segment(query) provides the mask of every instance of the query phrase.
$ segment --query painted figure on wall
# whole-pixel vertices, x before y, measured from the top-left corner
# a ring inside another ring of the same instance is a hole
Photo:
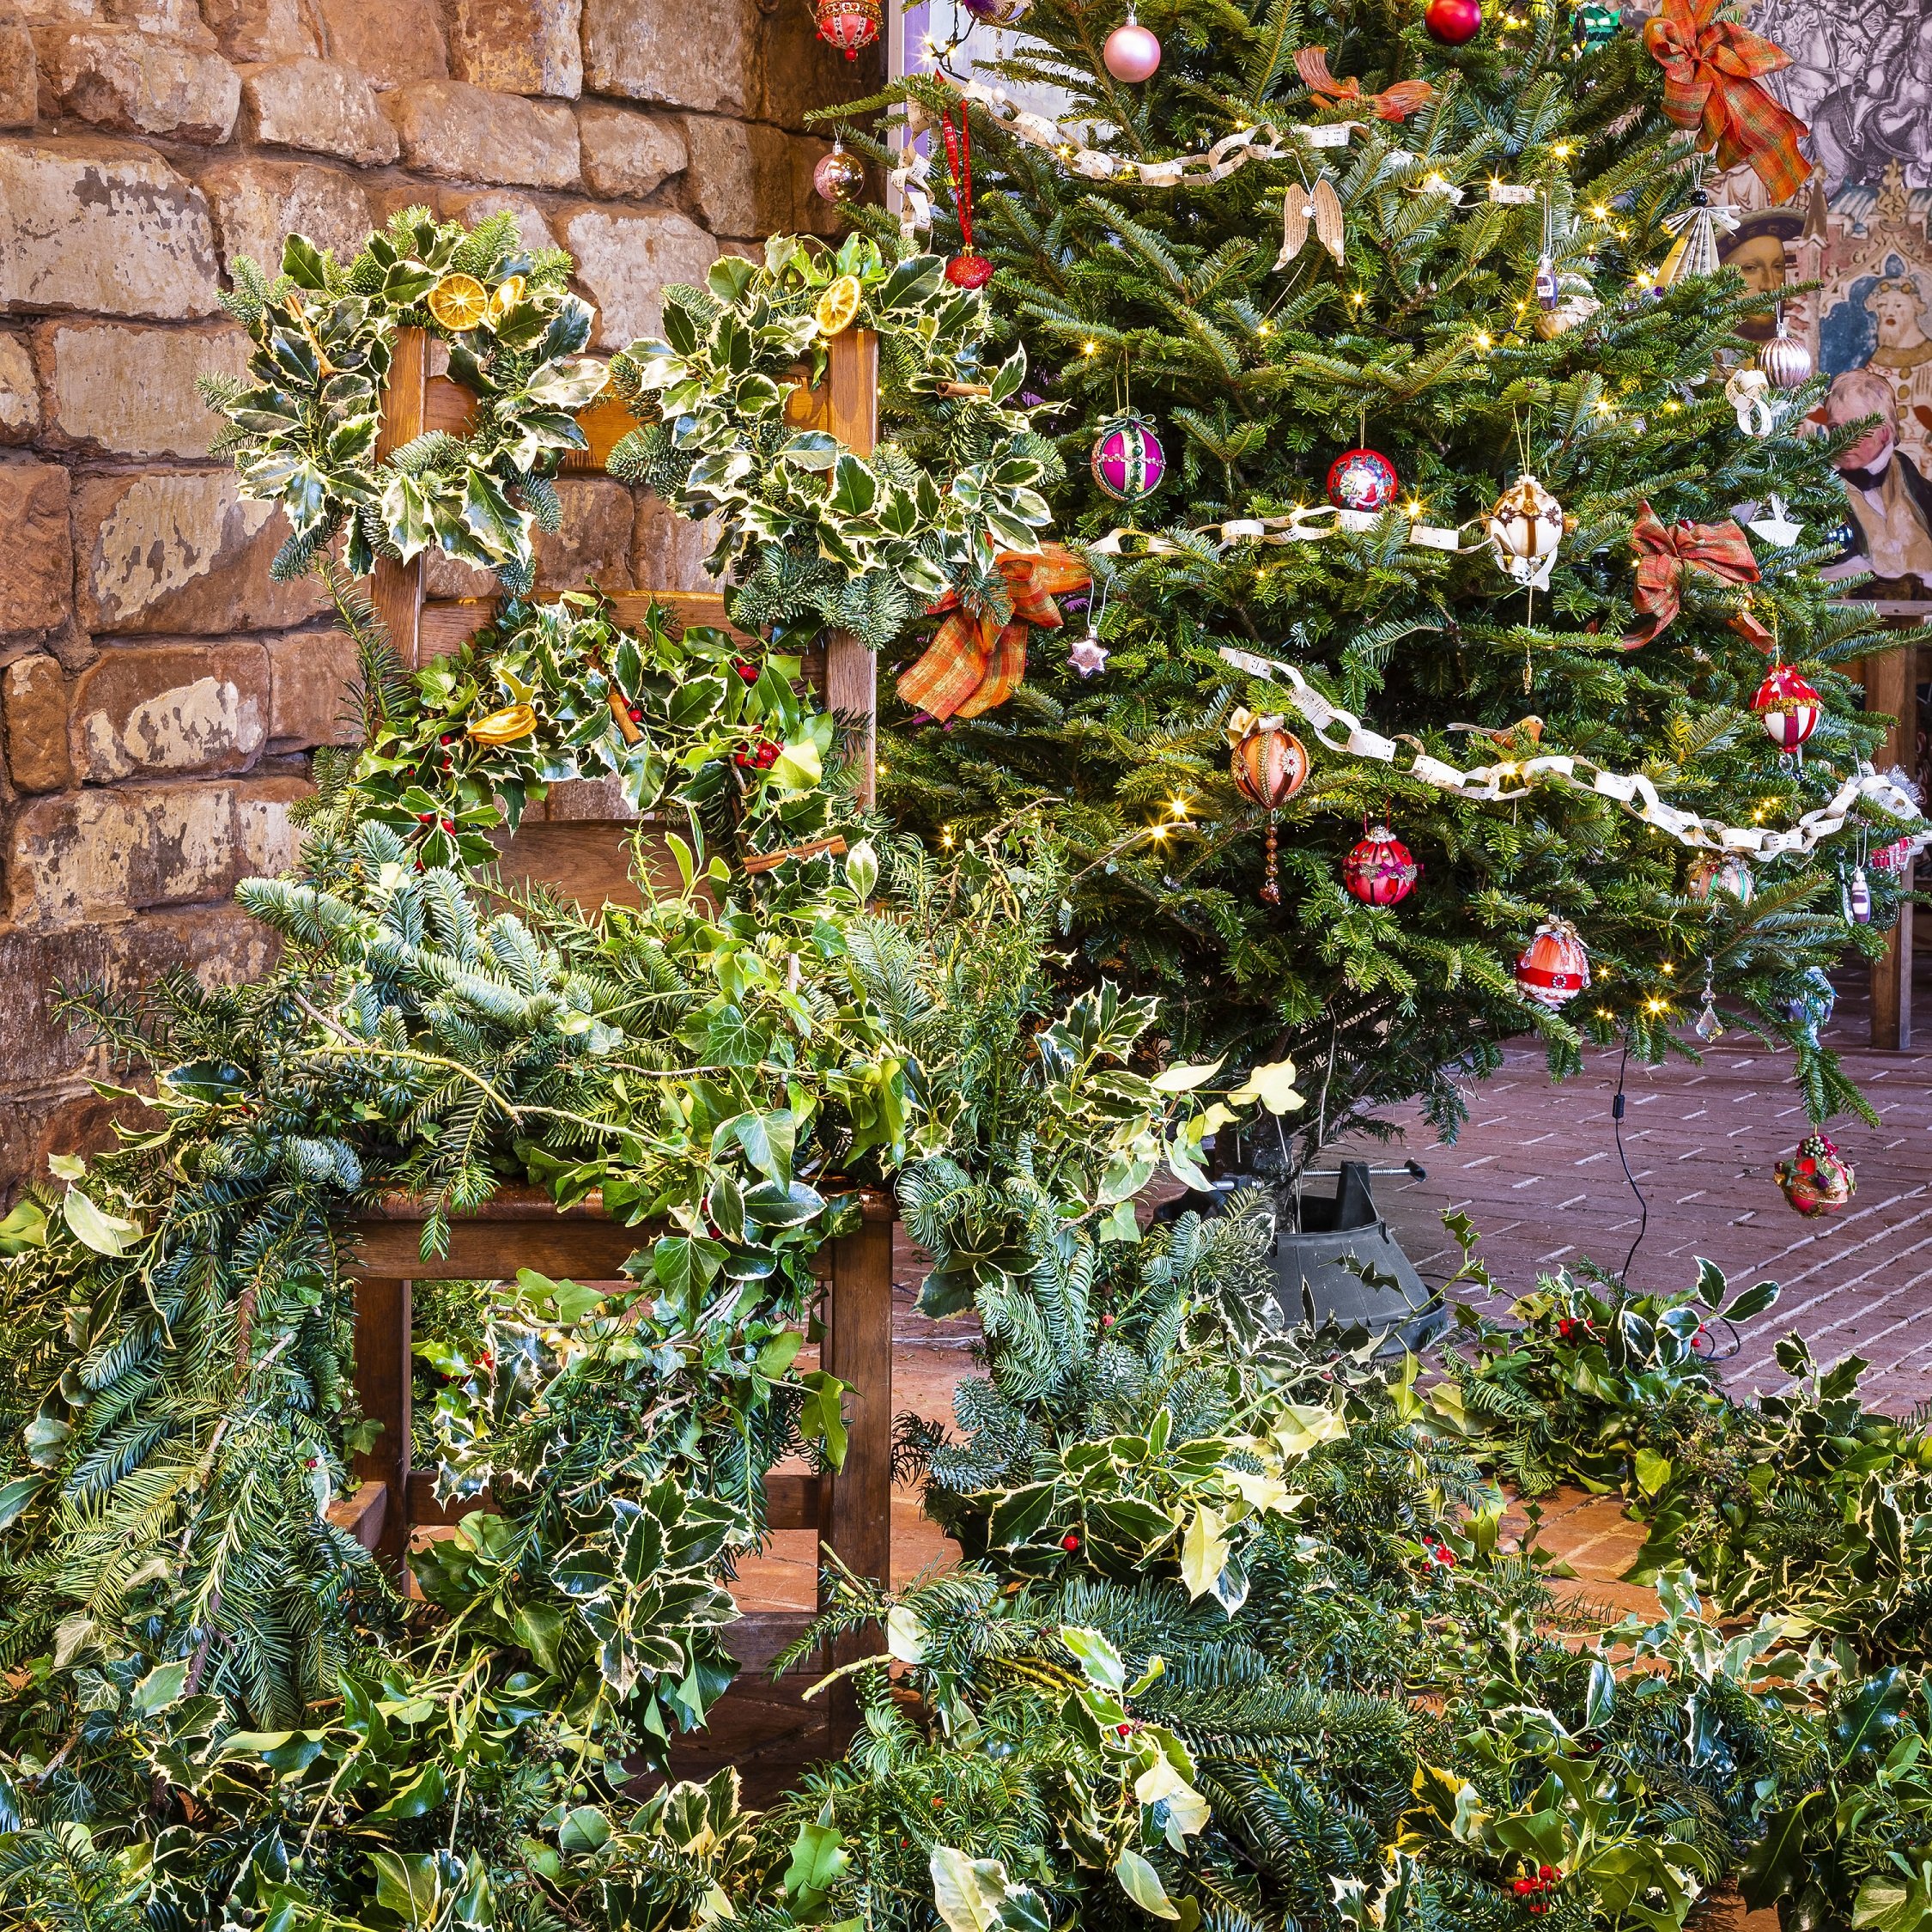
[[[1833,378],[1824,415],[1827,428],[1838,430],[1876,416],[1879,421],[1836,459],[1845,487],[1853,536],[1845,558],[1824,572],[1829,579],[1869,574],[1877,580],[1859,593],[1918,602],[1932,597],[1932,485],[1900,445],[1900,411],[1895,386],[1886,371],[1869,366],[1852,368]]]

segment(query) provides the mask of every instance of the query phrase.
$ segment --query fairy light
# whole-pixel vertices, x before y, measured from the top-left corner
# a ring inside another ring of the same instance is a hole
[[[1558,159],[1568,159],[1574,151],[1573,144],[1566,141],[1556,143],[1552,147],[1552,152]]]
[[[1667,961],[1660,963],[1659,969],[1662,974],[1668,976],[1674,975],[1674,966],[1671,962]]]
[[[1169,801],[1170,809],[1176,819],[1184,821],[1188,818],[1190,807],[1189,801],[1183,798],[1176,797]]]
[[[1479,349],[1487,352],[1493,346],[1492,338],[1487,331],[1480,331],[1476,334],[1474,340]]]
[[[1654,1014],[1660,1014],[1668,1011],[1668,1003],[1662,998],[1653,997],[1645,1001],[1646,1010]]]
[[[1425,505],[1419,501],[1413,498],[1405,507],[1405,513],[1412,521],[1420,519],[1425,508]]]
[[[1666,399],[1663,407],[1666,413],[1678,413],[1681,408],[1680,404],[1675,398]]]
[[[1367,298],[1365,291],[1358,290],[1353,291],[1351,300],[1358,310],[1365,302]]]
[[[1087,356],[1093,356],[1098,353],[1098,345],[1096,342],[1090,340],[1083,343],[1083,354]]]
[[[1607,222],[1610,217],[1607,208],[1601,204],[1592,205],[1589,212],[1592,219],[1600,222]]]
[[[955,841],[952,829],[949,825],[942,829],[942,846],[947,849],[952,848]]]
[[[1265,337],[1271,336],[1273,332],[1273,324],[1265,320],[1259,325],[1257,332],[1261,337]]]

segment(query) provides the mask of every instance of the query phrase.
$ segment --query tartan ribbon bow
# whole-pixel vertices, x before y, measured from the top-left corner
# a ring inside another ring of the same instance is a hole
[[[1299,50],[1293,58],[1299,76],[1323,106],[1331,108],[1352,106],[1365,102],[1380,119],[1399,122],[1427,104],[1436,92],[1430,82],[1420,79],[1400,81],[1373,95],[1365,95],[1360,80],[1352,77],[1337,80],[1329,70],[1326,47],[1306,47]]]
[[[1059,629],[1064,621],[1054,595],[1090,587],[1091,574],[1079,558],[1060,545],[1048,544],[1036,554],[1001,552],[995,564],[1006,586],[1012,617],[1005,623],[984,607],[968,609],[959,591],[948,591],[927,613],[945,617],[922,655],[897,681],[901,702],[939,720],[975,717],[1005,702],[1024,680],[1030,628]]]
[[[1746,536],[1734,519],[1710,526],[1685,521],[1667,527],[1645,501],[1632,532],[1638,561],[1634,599],[1639,620],[1623,638],[1625,649],[1635,649],[1655,640],[1680,614],[1682,574],[1693,569],[1728,585],[1758,582],[1760,572]],[[1771,634],[1746,610],[1730,618],[1732,628],[1762,647],[1771,644]]]
[[[1725,0],[1664,0],[1662,10],[1644,26],[1644,43],[1666,73],[1663,112],[1680,129],[1700,129],[1703,144],[1715,150],[1718,166],[1724,170],[1746,162],[1755,171],[1774,205],[1790,200],[1813,172],[1796,146],[1808,128],[1777,101],[1760,83],[1763,76],[1789,66],[1791,58],[1775,44],[1735,22],[1716,17]]]

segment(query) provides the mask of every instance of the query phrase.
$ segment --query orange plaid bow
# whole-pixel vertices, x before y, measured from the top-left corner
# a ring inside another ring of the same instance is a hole
[[[1678,616],[1681,608],[1681,575],[1686,569],[1695,569],[1722,583],[1739,584],[1758,582],[1760,574],[1747,538],[1734,519],[1711,526],[1684,522],[1667,527],[1645,501],[1632,532],[1638,561],[1634,600],[1639,621],[1623,639],[1625,649],[1635,649],[1655,640]],[[1741,611],[1729,620],[1733,629],[1762,647],[1771,643],[1771,634],[1747,611]]]
[[[1398,82],[1372,96],[1365,96],[1359,79],[1351,77],[1337,81],[1329,71],[1325,47],[1301,48],[1293,58],[1301,79],[1325,107],[1340,107],[1366,101],[1378,118],[1398,123],[1428,103],[1435,93],[1431,84],[1420,79]]]
[[[1007,586],[1012,617],[1004,625],[990,612],[965,609],[959,592],[950,592],[929,609],[929,616],[948,613],[920,659],[899,678],[896,691],[903,702],[939,720],[975,717],[1005,702],[1024,680],[1030,628],[1058,629],[1064,621],[1054,595],[1089,587],[1091,574],[1078,557],[1060,545],[1045,544],[1038,554],[1001,553],[996,564]]]
[[[1813,172],[1796,144],[1809,130],[1765,90],[1760,77],[1789,67],[1791,58],[1775,44],[1734,22],[1716,18],[1724,0],[1664,0],[1662,11],[1644,26],[1644,43],[1666,73],[1663,112],[1675,125],[1701,131],[1703,146],[1715,150],[1718,166],[1727,169],[1746,161],[1756,172],[1774,205],[1790,200]]]

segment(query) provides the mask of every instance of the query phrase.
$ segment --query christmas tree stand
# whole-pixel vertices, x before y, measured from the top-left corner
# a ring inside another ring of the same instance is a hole
[[[1391,1231],[1373,1200],[1372,1170],[1364,1163],[1343,1162],[1334,1174],[1338,1184],[1334,1195],[1300,1190],[1296,1198],[1299,1229],[1279,1223],[1273,1253],[1277,1299],[1289,1321],[1312,1321],[1316,1327],[1361,1327],[1382,1337],[1378,1353],[1395,1353],[1404,1347],[1419,1350],[1435,1340],[1448,1325],[1442,1294],[1428,1288]]]

